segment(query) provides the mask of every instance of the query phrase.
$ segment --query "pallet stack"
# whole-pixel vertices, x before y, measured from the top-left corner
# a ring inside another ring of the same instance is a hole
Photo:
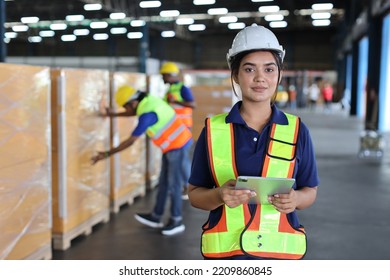
[[[53,249],[66,250],[71,246],[71,240],[80,235],[89,235],[92,231],[92,227],[99,223],[109,221],[109,198],[110,168],[109,161],[102,161],[92,167],[90,158],[97,151],[107,150],[110,144],[109,133],[109,120],[101,118],[98,114],[100,108],[109,103],[109,72],[104,70],[58,69],[52,69],[51,73],[52,87],[51,97],[52,151],[53,180],[52,184],[53,244]]]
[[[128,204],[129,205],[133,204],[135,198],[144,196],[146,192],[146,160],[145,156],[146,146],[146,138],[144,134],[129,148],[119,153],[114,154],[111,158],[111,169],[112,171],[110,189],[110,199],[111,211],[115,213],[119,212],[121,206]],[[111,74],[111,108],[115,108],[118,113],[124,108],[118,108],[114,100],[117,89],[124,85],[128,85],[133,87],[138,90],[146,91],[146,75],[139,73],[115,72]],[[130,136],[132,132],[138,123],[138,119],[135,115],[134,117],[123,117],[111,118],[111,146],[115,147]]]
[[[0,64],[0,155],[0,259],[50,259],[52,255],[51,246],[51,155],[50,144],[51,140],[50,129],[50,69],[46,67],[38,67],[4,64]]]

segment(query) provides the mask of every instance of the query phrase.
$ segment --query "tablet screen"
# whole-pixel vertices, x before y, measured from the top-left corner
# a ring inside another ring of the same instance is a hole
[[[248,189],[252,190],[256,192],[256,196],[251,199],[249,203],[262,204],[270,204],[268,200],[268,196],[278,194],[282,194],[289,193],[295,182],[295,179],[291,178],[275,178],[267,177],[245,176],[238,176],[236,183],[236,189]]]

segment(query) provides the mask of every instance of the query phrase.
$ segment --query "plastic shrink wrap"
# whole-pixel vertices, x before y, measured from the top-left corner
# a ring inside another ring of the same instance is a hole
[[[51,69],[52,85],[51,97],[52,119],[52,154],[53,182],[52,187],[53,231],[53,248],[61,250],[65,250],[70,247],[72,239],[80,235],[87,235],[92,231],[92,227],[101,222],[107,222],[109,218],[109,202],[110,168],[109,160],[103,160],[92,166],[90,158],[97,151],[104,151],[109,148],[110,140],[109,130],[110,125],[109,119],[99,116],[99,111],[109,103],[109,72],[104,70],[76,69]]]
[[[146,136],[143,135],[130,147],[119,153],[114,154],[111,158],[111,193],[110,191],[111,209],[114,213],[118,212],[121,206],[127,203],[132,204],[136,196],[144,196],[146,191]],[[117,89],[124,85],[128,85],[138,90],[146,91],[146,75],[141,73],[113,72],[111,75],[111,106],[118,112],[125,110],[117,106],[114,99]],[[136,126],[138,122],[138,116],[131,117],[121,117],[111,118],[111,129],[112,147],[118,146],[121,142],[129,137]]]
[[[50,68],[7,64],[0,64],[0,185],[0,259],[51,259],[51,201],[50,188],[51,184],[50,127]]]
[[[146,144],[146,183],[147,189],[154,189],[158,184],[159,177],[161,169],[162,161],[161,163],[162,157],[162,150],[158,147],[148,138]],[[161,75],[159,74],[152,74],[148,76],[147,85],[149,94],[163,98],[165,93],[168,88],[167,85],[165,85]]]

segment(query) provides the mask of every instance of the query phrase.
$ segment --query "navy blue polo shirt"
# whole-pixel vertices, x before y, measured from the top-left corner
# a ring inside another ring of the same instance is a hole
[[[272,123],[283,124],[288,124],[287,117],[276,106],[272,106],[272,114],[270,120],[260,133],[248,126],[242,118],[238,110],[243,102],[239,101],[233,107],[226,118],[226,123],[233,123],[234,129],[236,163],[238,175],[245,176],[261,176],[266,147]],[[297,181],[293,189],[299,189],[303,187],[315,187],[319,185],[319,180],[314,150],[309,131],[305,124],[301,121],[298,137],[296,163],[293,177]],[[189,181],[190,184],[201,187],[212,188],[216,185],[209,167],[209,163],[207,155],[207,142],[204,128],[201,133],[195,147],[193,158],[191,174]],[[209,216],[210,227],[214,226],[218,221],[223,207],[220,207],[211,211]],[[300,226],[296,211],[287,215],[290,224],[294,227]]]
[[[189,102],[193,102],[194,100],[194,98],[191,91],[187,86],[183,85],[181,88],[180,93],[181,91],[181,95],[184,101]]]

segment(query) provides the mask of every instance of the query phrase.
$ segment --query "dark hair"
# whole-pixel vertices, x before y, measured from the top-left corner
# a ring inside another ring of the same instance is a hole
[[[140,102],[142,100],[148,95],[148,93],[143,91],[138,91],[140,92],[138,98],[136,100]]]
[[[238,96],[234,88],[234,77],[238,77],[239,67],[242,59],[248,54],[260,50],[250,50],[243,52],[239,53],[232,58],[230,66],[231,70],[231,83],[235,96],[239,97]],[[271,52],[275,59],[277,66],[278,70],[278,85],[280,78],[280,74],[283,69],[283,63],[281,58],[277,51],[271,50],[265,50]],[[274,103],[276,96],[277,88],[279,87],[276,87],[274,96],[273,97],[271,102]]]
[[[125,106],[130,104],[131,102],[136,100],[137,101],[139,102],[145,98],[145,97],[149,94],[143,91],[138,90],[136,93],[137,95],[138,93],[138,97],[136,99],[132,99],[128,101],[128,102],[123,105],[124,108]]]

